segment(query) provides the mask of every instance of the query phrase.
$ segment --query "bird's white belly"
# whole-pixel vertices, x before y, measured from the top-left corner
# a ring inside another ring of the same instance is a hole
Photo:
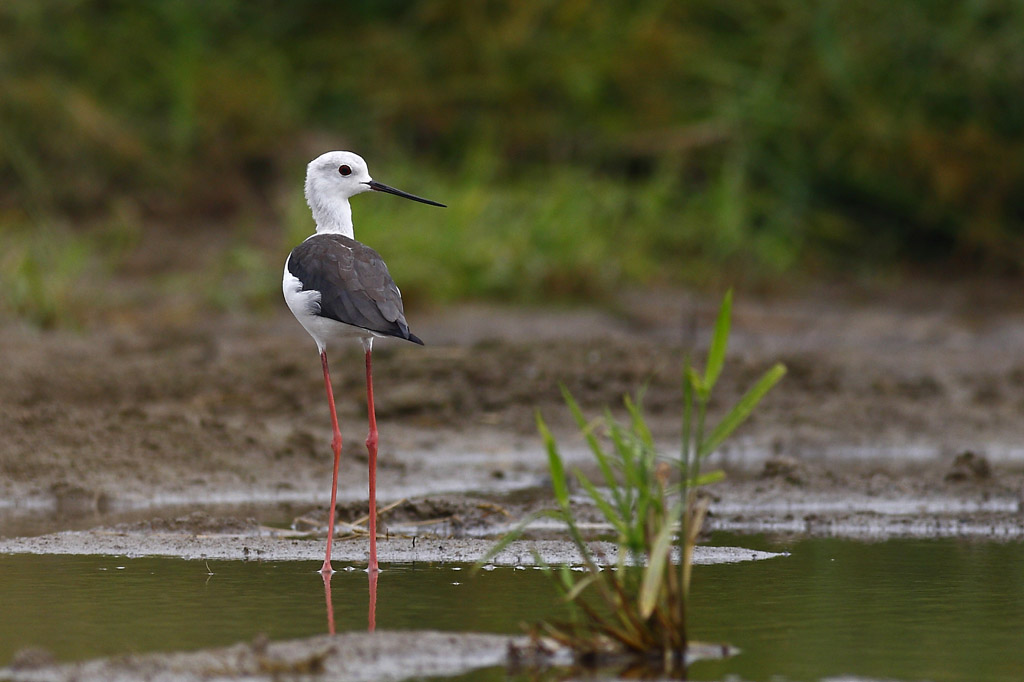
[[[320,292],[313,290],[303,291],[301,282],[288,270],[288,260],[284,268],[282,289],[286,303],[295,317],[315,342],[320,351],[326,350],[329,340],[354,339],[366,340],[380,336],[368,330],[343,323],[333,319],[320,316]]]

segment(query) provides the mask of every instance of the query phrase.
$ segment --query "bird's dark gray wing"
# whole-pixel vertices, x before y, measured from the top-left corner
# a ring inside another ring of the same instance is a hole
[[[376,251],[350,238],[336,234],[320,234],[309,238],[292,251],[288,263],[289,272],[301,282],[303,291],[315,290],[320,293],[319,315],[380,334],[402,338],[422,345],[422,341],[409,331],[399,290],[390,275],[384,262]]]

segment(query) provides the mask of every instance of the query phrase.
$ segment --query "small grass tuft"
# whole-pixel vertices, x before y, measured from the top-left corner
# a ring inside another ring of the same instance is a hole
[[[607,653],[622,652],[638,656],[670,673],[685,667],[688,638],[686,619],[693,551],[707,510],[707,500],[697,495],[701,487],[724,478],[722,471],[702,472],[704,462],[748,416],[761,399],[786,373],[781,363],[770,368],[710,430],[707,424],[707,409],[715,385],[723,369],[730,327],[732,294],[728,292],[721,306],[702,374],[692,365],[688,356],[684,363],[681,449],[678,457],[659,454],[642,412],[642,390],[635,399],[624,397],[629,422],[619,423],[607,409],[602,419],[588,420],[567,388],[561,388],[566,402],[588,444],[601,475],[599,482],[592,481],[577,469],[571,474],[615,531],[619,551],[613,565],[592,550],[575,517],[569,493],[570,479],[556,441],[539,412],[536,421],[547,452],[556,507],[527,518],[495,545],[481,563],[489,559],[522,534],[534,519],[545,516],[562,522],[583,561],[583,574],[545,564],[538,554],[534,557],[556,581],[565,599],[577,608],[576,619],[568,623],[541,623],[535,630],[572,648],[582,660],[597,660]]]

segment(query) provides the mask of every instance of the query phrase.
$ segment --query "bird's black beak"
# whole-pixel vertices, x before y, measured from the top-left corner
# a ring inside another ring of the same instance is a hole
[[[373,190],[389,193],[401,197],[430,205],[441,207],[446,207],[446,205],[427,199],[407,193],[374,180],[365,183]]]

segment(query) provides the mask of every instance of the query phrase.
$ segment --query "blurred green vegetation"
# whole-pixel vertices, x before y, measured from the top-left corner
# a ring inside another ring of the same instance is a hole
[[[601,297],[620,284],[695,284],[870,273],[908,266],[967,274],[1021,274],[1024,256],[1024,2],[988,0],[965,2],[841,0],[702,0],[461,2],[450,0],[279,3],[266,0],[182,0],[154,3],[108,0],[41,0],[0,4],[0,230],[17,252],[3,257],[3,279],[23,290],[74,289],[75,278],[106,258],[111,224],[136,221],[135,249],[145,249],[154,230],[171,231],[193,250],[209,234],[222,255],[216,272],[252,274],[242,298],[259,305],[274,298],[283,253],[312,226],[301,199],[303,165],[330,147],[363,153],[378,179],[449,204],[441,211],[380,197],[356,200],[357,237],[381,250],[408,297],[436,300],[476,297],[522,300]],[[256,224],[281,236],[232,247],[230,238],[252,236]],[[32,299],[19,294],[0,306],[24,314]],[[48,262],[59,262],[63,285],[47,285]],[[60,306],[30,316],[60,318]]]

